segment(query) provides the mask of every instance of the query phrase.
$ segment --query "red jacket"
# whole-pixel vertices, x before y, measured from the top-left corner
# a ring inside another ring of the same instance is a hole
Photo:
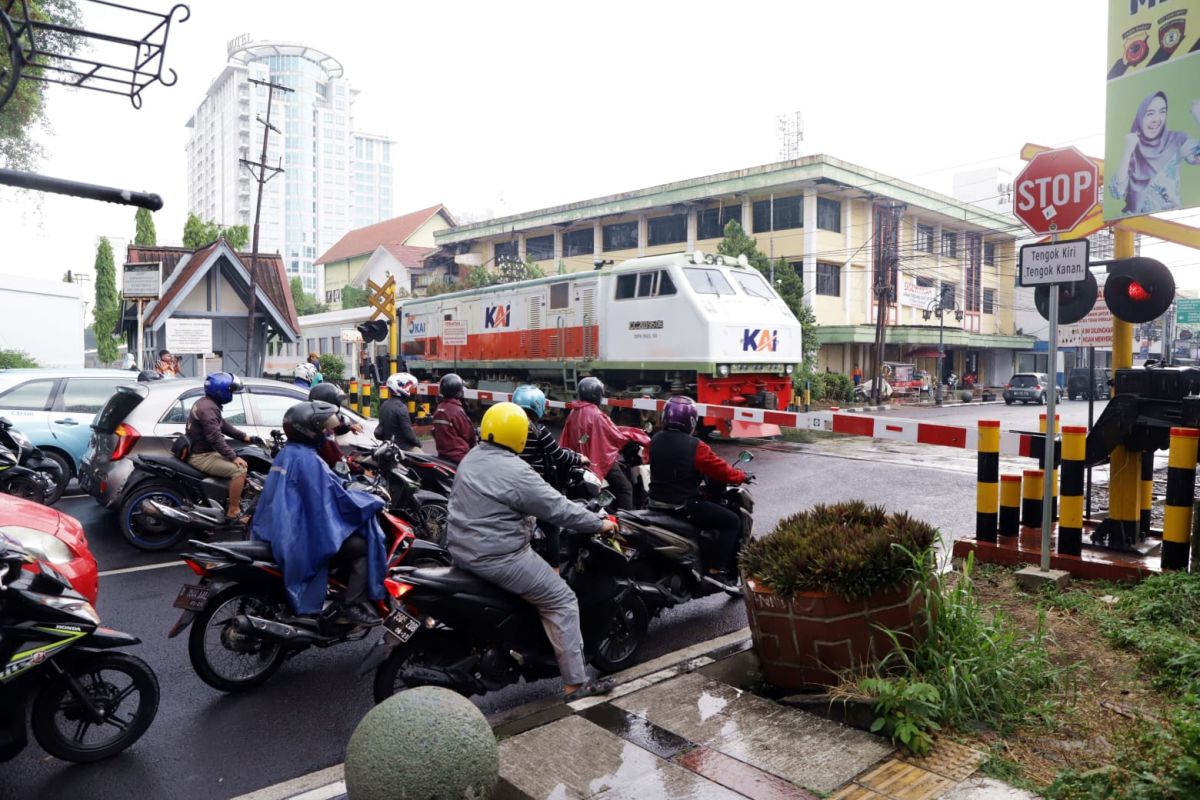
[[[583,454],[590,460],[589,468],[597,477],[604,478],[618,458],[622,447],[630,440],[601,408],[587,401],[571,401],[567,406],[570,411],[559,440],[560,446]]]
[[[433,419],[433,435],[439,457],[458,464],[472,447],[476,444],[475,429],[462,406],[460,400],[456,398],[439,400]]]
[[[709,445],[701,441],[696,450],[694,462],[695,468],[703,475],[711,480],[733,485],[743,484],[746,480],[746,474],[740,470],[730,465],[716,455]]]

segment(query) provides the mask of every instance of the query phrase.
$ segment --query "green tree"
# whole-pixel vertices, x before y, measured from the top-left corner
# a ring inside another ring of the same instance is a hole
[[[326,353],[320,355],[319,361],[320,363],[319,370],[325,382],[340,383],[343,379],[345,368],[345,362],[343,358],[334,354]]]
[[[328,311],[328,307],[320,303],[311,295],[304,290],[301,278],[293,277],[290,283],[290,289],[298,315],[303,316]]]
[[[112,334],[121,315],[121,303],[117,293],[113,250],[108,239],[102,237],[98,246],[94,269],[96,277],[93,331],[96,337],[98,359],[103,363],[115,362],[119,356],[119,339]]]
[[[347,285],[342,290],[342,309],[350,309],[368,306],[368,294],[367,290]]]
[[[234,250],[239,252],[246,251],[249,243],[249,227],[245,224],[228,227],[219,228],[218,237],[226,240]]]
[[[0,113],[0,166],[31,171],[44,152],[30,135],[35,129],[48,127],[45,106],[46,83],[34,79],[41,70],[29,70],[18,83],[13,95]],[[79,27],[79,12],[75,0],[28,0],[29,18],[68,27]],[[52,31],[39,31],[38,45],[46,51],[68,55],[76,52],[80,45],[78,37]],[[8,73],[12,66],[6,49],[0,52],[0,74]],[[11,13],[16,14],[21,4],[5,3]]]
[[[20,350],[0,349],[0,369],[21,368],[34,368],[39,366],[38,362],[32,358],[25,352]]]
[[[189,213],[183,233],[183,246],[193,250],[199,249],[208,245],[223,237],[235,251],[244,251],[249,241],[249,229],[247,225],[239,225],[228,227],[223,227],[212,221],[205,222],[193,213]]]
[[[816,319],[812,308],[804,304],[804,288],[802,279],[795,269],[781,258],[775,262],[774,277],[776,290],[792,311],[800,323],[802,331],[803,368],[811,370],[815,364],[820,345],[816,330]],[[756,240],[747,234],[737,220],[730,220],[724,228],[724,238],[718,246],[718,252],[723,255],[736,257],[745,254],[751,266],[770,280],[772,270],[770,258],[757,249]]]
[[[134,241],[134,246],[152,247],[157,244],[156,230],[151,211],[144,208],[139,208],[136,213],[135,218],[136,229]]]

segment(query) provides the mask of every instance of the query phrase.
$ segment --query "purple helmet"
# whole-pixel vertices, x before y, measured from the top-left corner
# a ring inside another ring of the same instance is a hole
[[[697,424],[698,414],[696,407],[692,399],[686,396],[678,395],[671,397],[666,403],[663,413],[663,428],[679,430],[689,434],[694,433]]]

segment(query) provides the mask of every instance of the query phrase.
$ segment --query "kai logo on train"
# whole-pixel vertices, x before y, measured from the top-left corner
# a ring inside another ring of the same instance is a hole
[[[767,352],[776,352],[778,344],[777,330],[768,329],[743,329],[742,351]]]
[[[426,331],[426,322],[422,321],[418,322],[414,316],[410,314],[405,314],[405,324],[408,335],[423,335]]]
[[[512,322],[511,313],[511,304],[509,305],[499,305],[486,307],[484,325],[485,329],[500,328],[504,328],[511,327]]]

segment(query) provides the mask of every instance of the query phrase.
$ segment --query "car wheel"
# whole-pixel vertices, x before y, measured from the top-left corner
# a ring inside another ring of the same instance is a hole
[[[1039,395],[1037,402],[1040,405],[1046,405],[1046,396],[1045,391]]]

